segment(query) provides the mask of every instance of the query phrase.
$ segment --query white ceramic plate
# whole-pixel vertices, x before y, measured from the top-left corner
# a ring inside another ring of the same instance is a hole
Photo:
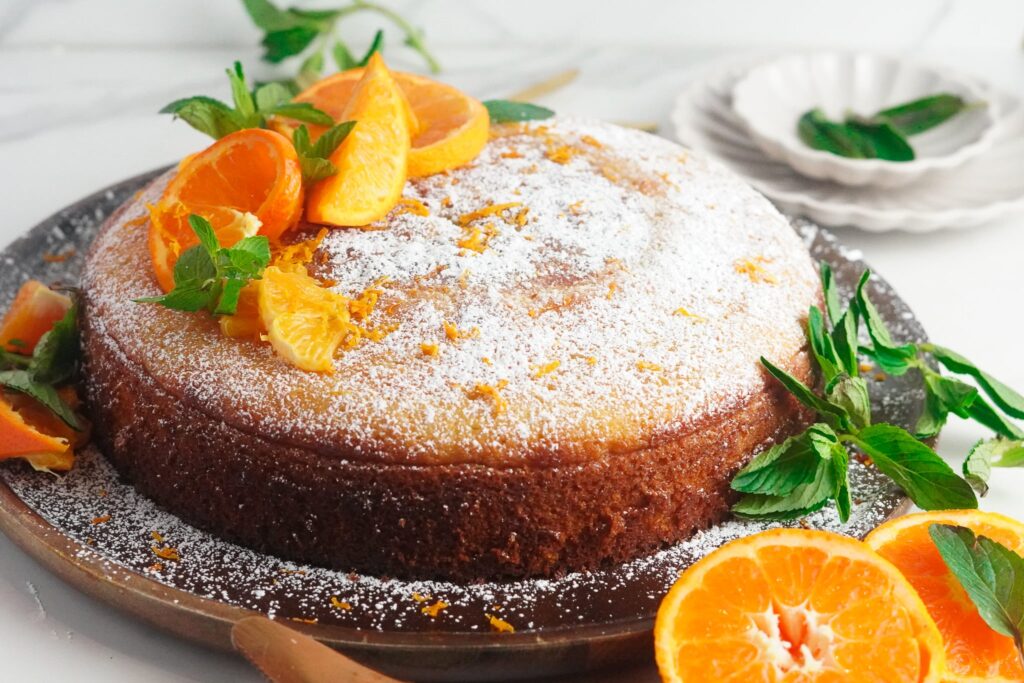
[[[920,65],[907,60],[866,53],[825,52],[787,55],[755,66],[734,84],[732,105],[754,141],[770,157],[784,161],[804,175],[854,186],[868,185],[894,187],[917,181],[936,169],[953,169],[991,146],[999,114],[999,101],[993,101],[972,79],[944,69]],[[805,112],[818,107],[832,120],[841,120],[849,111],[867,117],[882,109],[938,93],[952,93],[979,105],[968,109],[935,128],[909,139],[917,157],[913,161],[897,162],[878,159],[851,159],[808,147],[797,135],[797,122]]]
[[[1017,100],[998,94],[1004,116],[1000,121],[990,149],[956,169],[937,171],[921,182],[898,188],[849,187],[802,176],[783,162],[768,158],[749,137],[743,123],[732,109],[732,90],[739,79],[755,64],[749,61],[717,67],[696,78],[677,98],[670,116],[671,128],[679,142],[719,159],[788,213],[803,215],[828,226],[852,225],[870,231],[904,230],[917,233],[952,227],[967,229],[1024,209],[1024,114]]]

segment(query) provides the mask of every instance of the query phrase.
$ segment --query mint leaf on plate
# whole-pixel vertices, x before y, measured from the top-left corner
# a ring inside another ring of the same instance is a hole
[[[931,524],[929,533],[945,564],[964,589],[986,624],[995,631],[1012,639],[1024,664],[1024,559],[1012,550],[984,536],[976,536],[969,528],[943,524]]]
[[[953,471],[933,450],[900,427],[883,423],[869,426],[848,438],[871,458],[877,468],[901,487],[916,505],[925,510],[956,509],[977,509],[977,499],[970,485]]]

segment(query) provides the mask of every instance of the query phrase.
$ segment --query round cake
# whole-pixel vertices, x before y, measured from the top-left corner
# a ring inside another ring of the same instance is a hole
[[[821,299],[814,267],[801,240],[766,199],[722,167],[662,139],[604,123],[558,118],[539,123],[496,126],[484,151],[469,167],[408,182],[403,201],[383,221],[364,228],[336,228],[324,236],[309,267],[313,275],[347,297],[374,287],[380,296],[368,323],[381,333],[335,355],[333,373],[310,373],[289,365],[261,341],[227,338],[213,317],[132,302],[161,292],[148,264],[146,204],[156,201],[171,175],[162,176],[110,218],[88,257],[83,284],[87,393],[99,444],[122,475],[148,496],[186,520],[225,538],[289,559],[367,574],[462,579],[552,575],[626,560],[686,537],[729,514],[729,479],[752,455],[801,428],[808,416],[758,364],[762,355],[804,380],[812,381],[803,328],[808,307]]]

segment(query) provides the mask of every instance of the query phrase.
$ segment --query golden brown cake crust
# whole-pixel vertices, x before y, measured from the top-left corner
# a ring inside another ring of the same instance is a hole
[[[162,390],[145,372],[108,344],[97,342],[86,316],[85,329],[89,398],[100,446],[121,473],[143,493],[191,523],[240,544],[287,558],[343,570],[378,575],[470,581],[485,578],[553,575],[621,562],[683,538],[726,517],[731,499],[728,480],[751,454],[800,428],[807,416],[778,383],[766,381],[765,390],[685,433],[662,439],[644,449],[613,453],[582,465],[501,468],[467,463],[415,466],[345,461],[243,432]],[[803,352],[785,364],[792,373],[809,381],[811,369]]]

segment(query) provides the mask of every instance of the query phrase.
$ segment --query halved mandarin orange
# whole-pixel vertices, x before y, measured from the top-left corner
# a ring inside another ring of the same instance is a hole
[[[187,158],[165,190],[160,200],[151,210],[149,245],[155,273],[162,288],[167,291],[173,288],[173,268],[180,254],[198,242],[188,222],[189,215],[194,213],[209,220],[222,246],[230,246],[256,230],[273,241],[296,224],[301,215],[303,194],[302,177],[297,153],[289,140],[277,132],[260,129],[243,129],[222,138],[202,152]]]
[[[31,355],[40,338],[53,327],[56,322],[62,319],[72,305],[71,299],[63,294],[52,290],[39,281],[29,280],[23,284],[7,312],[0,323],[0,344],[5,350],[16,353]]]
[[[941,636],[916,592],[894,566],[860,542],[837,534],[810,530],[776,529],[736,540],[713,552],[685,571],[663,600],[655,624],[655,655],[662,678],[666,683],[715,682],[817,682],[864,681],[939,682],[944,672]]]
[[[379,54],[374,53],[342,114],[341,119],[357,121],[354,128],[329,158],[339,172],[313,185],[308,194],[306,219],[312,222],[335,226],[362,226],[382,218],[394,207],[401,195],[407,176],[407,167],[410,144],[409,126],[404,107],[402,94]]]
[[[411,178],[430,175],[461,166],[473,160],[485,146],[489,133],[489,115],[482,103],[451,86],[416,74],[394,72],[393,75],[411,108],[411,124],[412,138],[407,172]],[[344,111],[365,69],[357,68],[330,76],[316,83],[296,97],[296,101],[308,102],[339,120],[344,120]],[[288,135],[297,122],[279,118],[271,124]],[[310,127],[311,134],[317,136],[324,131],[323,127]]]
[[[948,524],[970,528],[975,534],[985,536],[1024,555],[1024,524],[999,514],[974,510],[917,513],[898,518],[880,526],[864,539],[870,546],[897,566],[915,588],[935,621],[944,639],[948,673],[945,680],[959,683],[987,681],[991,682],[1024,681],[1024,670],[1012,639],[994,631],[983,620],[962,586],[947,568],[929,534],[931,524]]]
[[[333,372],[332,360],[336,350],[353,327],[350,323],[348,299],[321,286],[319,282],[307,274],[296,269],[285,271],[275,266],[267,267],[259,281],[258,302],[260,321],[274,350],[290,363],[303,370],[329,373]]]

